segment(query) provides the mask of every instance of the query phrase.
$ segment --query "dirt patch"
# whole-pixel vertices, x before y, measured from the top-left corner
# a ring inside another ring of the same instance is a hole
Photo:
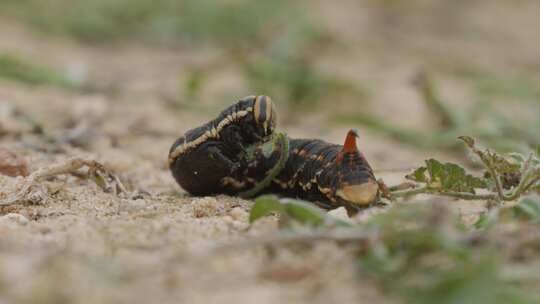
[[[348,303],[393,301],[384,298],[369,279],[358,278],[353,253],[333,243],[321,243],[306,251],[287,249],[274,252],[261,248],[224,253],[204,251],[212,244],[249,237],[260,237],[277,231],[277,219],[271,216],[250,228],[247,217],[252,201],[226,196],[193,198],[179,188],[168,171],[166,160],[169,147],[183,132],[208,120],[236,98],[251,94],[236,69],[227,65],[209,80],[199,102],[178,104],[183,89],[180,85],[188,76],[185,71],[192,64],[219,56],[214,49],[175,50],[130,44],[105,47],[91,47],[62,38],[43,37],[19,24],[0,26],[0,49],[21,54],[70,71],[85,79],[91,79],[101,89],[91,93],[72,91],[54,87],[32,87],[5,80],[0,80],[0,122],[1,150],[13,151],[27,163],[28,172],[75,157],[93,158],[115,171],[136,196],[124,197],[105,192],[91,180],[73,176],[63,176],[46,181],[50,196],[46,204],[25,204],[0,207],[0,302],[45,303],[77,302],[98,303],[252,303]],[[451,16],[468,23],[445,20],[449,27],[429,28],[436,17],[423,18],[424,6],[404,17],[399,12],[384,10],[374,1],[346,1],[338,6],[327,1],[313,3],[314,12],[334,35],[348,42],[348,48],[338,54],[331,52],[323,56],[318,65],[371,89],[366,102],[324,100],[315,114],[297,114],[279,127],[293,137],[318,137],[337,144],[343,141],[349,126],[335,126],[324,113],[346,112],[350,109],[375,115],[403,127],[428,128],[432,123],[409,79],[418,71],[433,63],[444,81],[442,92],[458,108],[466,104],[471,96],[470,87],[445,73],[471,65],[504,74],[508,71],[537,79],[539,44],[536,38],[538,3],[531,1],[511,7],[479,1],[464,15],[458,12]],[[391,184],[401,181],[405,173],[429,157],[455,160],[457,155],[444,152],[420,150],[391,140],[369,130],[361,130],[359,147],[370,161],[377,175]],[[467,223],[473,223],[485,208],[484,203],[447,200]],[[22,178],[0,175],[0,199],[17,190]],[[377,211],[369,210],[359,218]],[[225,101],[222,96],[235,96]],[[43,131],[35,131],[36,123]]]

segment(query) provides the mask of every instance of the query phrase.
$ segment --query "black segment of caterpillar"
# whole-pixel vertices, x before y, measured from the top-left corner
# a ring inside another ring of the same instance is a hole
[[[168,160],[169,166],[175,179],[182,188],[191,194],[201,196],[221,193],[232,194],[237,192],[236,186],[223,183],[224,178],[238,178],[242,167],[245,167],[246,147],[264,142],[271,136],[275,127],[276,115],[272,101],[269,97],[263,95],[259,96],[250,96],[243,98],[221,112],[218,117],[199,127],[188,131],[181,137],[176,140],[170,149]]]
[[[309,200],[326,209],[345,206],[350,213],[367,206],[376,201],[379,195],[379,188],[372,170],[366,159],[356,147],[356,139],[358,134],[354,129],[348,132],[344,145],[337,145],[314,139],[287,139],[287,156],[283,157],[283,142],[269,141],[274,132],[276,116],[274,107],[270,98],[266,96],[249,96],[237,102],[220,113],[218,117],[199,127],[188,131],[174,143],[169,152],[169,165],[173,175],[180,186],[190,194],[200,196],[217,194],[244,195],[252,195],[257,192],[272,193]],[[272,180],[267,187],[262,187],[268,180]]]
[[[317,139],[289,139],[288,156],[285,166],[273,180],[271,184],[262,191],[262,193],[272,193],[284,196],[299,198],[311,201],[326,209],[331,209],[341,206],[346,207],[348,211],[354,213],[360,208],[364,208],[375,202],[379,195],[379,187],[371,167],[362,153],[357,149],[356,142],[359,133],[355,130],[350,130],[346,137],[344,145],[331,144]],[[272,148],[272,153],[264,153],[263,149],[268,149],[267,144],[263,144],[256,148],[253,158],[243,172],[243,180],[239,182],[244,188],[246,184],[255,185],[275,166],[280,157],[281,150],[279,146]]]

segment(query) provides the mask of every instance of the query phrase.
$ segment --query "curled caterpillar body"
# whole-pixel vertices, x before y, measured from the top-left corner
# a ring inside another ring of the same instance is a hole
[[[287,196],[305,199],[316,203],[323,208],[330,209],[340,206],[344,206],[351,211],[366,207],[377,200],[379,192],[379,187],[371,167],[363,155],[356,147],[357,131],[351,130],[347,135],[344,145],[337,145],[314,139],[290,139],[290,147],[288,160],[284,168],[273,181],[271,186],[263,192],[270,193],[275,193]],[[266,155],[259,149],[252,164],[244,173],[247,179],[255,179],[260,176],[260,172],[268,172],[275,164],[281,152],[275,148],[271,155]]]
[[[272,101],[268,96],[260,96],[248,96],[232,105],[220,113],[218,117],[199,127],[188,131],[173,144],[169,152],[169,166],[175,179],[183,189],[194,195],[207,195],[219,193],[234,193],[237,187],[222,182],[228,178],[237,179],[245,162],[245,155],[246,147],[263,142],[274,132],[276,116]]]
[[[369,164],[356,145],[357,132],[353,129],[348,132],[344,145],[337,145],[314,139],[287,139],[283,134],[270,140],[274,132],[276,116],[271,98],[264,96],[249,96],[239,101],[226,109],[215,119],[197,128],[188,131],[174,143],[169,152],[169,163],[173,176],[183,189],[193,195],[231,194],[250,195],[258,192],[279,194],[308,200],[328,209],[344,206],[352,213],[375,202],[379,195],[379,186]]]

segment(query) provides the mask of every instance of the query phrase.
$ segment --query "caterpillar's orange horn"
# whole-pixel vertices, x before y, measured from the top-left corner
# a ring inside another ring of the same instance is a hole
[[[349,153],[358,151],[357,149],[356,140],[359,136],[358,135],[358,130],[356,129],[351,129],[347,134],[343,148],[343,152]]]

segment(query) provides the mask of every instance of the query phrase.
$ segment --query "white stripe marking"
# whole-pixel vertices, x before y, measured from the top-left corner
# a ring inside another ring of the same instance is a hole
[[[246,116],[253,111],[252,107],[249,107],[245,110],[234,112],[221,121],[219,123],[217,127],[213,128],[205,133],[199,137],[189,142],[185,142],[181,145],[177,146],[169,155],[169,164],[171,164],[175,159],[188,150],[196,147],[203,143],[209,139],[219,138],[219,132],[228,125],[232,123],[237,121],[241,118]]]

